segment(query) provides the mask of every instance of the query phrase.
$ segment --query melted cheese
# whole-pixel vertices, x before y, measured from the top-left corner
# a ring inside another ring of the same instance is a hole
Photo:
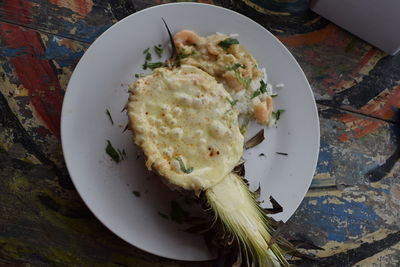
[[[128,106],[128,114],[134,134],[134,142],[142,148],[147,158],[146,166],[150,169],[154,169],[170,183],[179,187],[190,190],[204,190],[218,183],[230,172],[240,159],[243,151],[243,137],[240,132],[238,124],[237,113],[226,99],[231,99],[229,93],[214,78],[198,68],[183,64],[181,67],[173,70],[158,68],[151,74],[138,80],[133,86]]]

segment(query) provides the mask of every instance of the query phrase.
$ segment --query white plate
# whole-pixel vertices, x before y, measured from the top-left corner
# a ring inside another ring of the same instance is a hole
[[[168,36],[160,17],[164,17],[173,32],[183,29],[191,29],[202,35],[218,32],[239,34],[238,40],[253,53],[261,66],[266,67],[270,84],[284,83],[285,87],[278,91],[279,95],[275,100],[275,107],[286,110],[277,126],[266,129],[266,140],[260,145],[246,152],[246,178],[250,180],[252,190],[261,184],[263,198],[267,200],[270,194],[283,206],[283,212],[273,217],[285,221],[292,215],[302,200],[311,182],[317,161],[319,145],[319,124],[316,106],[311,89],[303,72],[291,54],[275,37],[261,26],[248,18],[232,11],[211,5],[188,3],[179,3],[153,7],[134,14],[117,23],[100,36],[90,47],[81,59],[70,80],[63,104],[62,115],[62,141],[64,156],[71,178],[84,201],[97,218],[116,234],[131,244],[150,253],[169,258],[183,260],[207,260],[212,258],[201,237],[183,232],[184,226],[162,218],[157,212],[168,214],[170,209],[170,201],[177,198],[177,194],[170,191],[153,175],[144,168],[142,158],[136,159],[138,152],[132,143],[129,131],[122,133],[122,129],[127,122],[126,114],[120,112],[127,100],[127,85],[135,80],[134,74],[143,72],[141,66],[144,60],[143,49],[158,44],[168,45]],[[118,164],[112,162],[105,152],[107,138],[116,147],[127,150],[128,159]],[[106,109],[110,109],[114,122],[113,127],[105,113]],[[141,191],[141,197],[134,197],[133,190]],[[249,136],[257,131],[256,127],[251,127]],[[278,155],[274,152],[287,152],[288,156]],[[267,157],[258,157],[263,152]]]

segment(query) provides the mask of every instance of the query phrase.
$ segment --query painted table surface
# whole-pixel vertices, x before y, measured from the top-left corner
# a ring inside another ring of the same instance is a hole
[[[212,266],[212,262],[189,263],[169,260],[146,253],[124,242],[110,232],[91,214],[74,189],[63,161],[60,144],[60,111],[68,80],[77,62],[91,43],[112,24],[130,14],[147,7],[172,1],[116,0],[2,0],[0,4],[0,64],[0,265],[19,266],[37,265],[84,266]],[[400,144],[400,55],[391,57],[308,10],[306,0],[247,0],[235,1],[216,1],[200,1],[224,6],[237,11],[259,22],[279,38],[294,55],[307,75],[317,100],[321,127],[321,146],[317,170],[311,188],[299,208],[288,223],[289,234],[296,239],[309,240],[325,250],[309,250],[318,260],[295,262],[301,266],[400,266]]]

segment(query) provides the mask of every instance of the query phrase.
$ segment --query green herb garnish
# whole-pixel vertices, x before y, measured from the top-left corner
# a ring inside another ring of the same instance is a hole
[[[180,50],[178,55],[179,59],[183,59],[187,57],[191,56],[195,54],[195,51],[193,51],[190,53],[185,53],[187,52],[183,49]]]
[[[170,216],[171,220],[172,220],[180,224],[186,219],[188,218],[190,214],[189,212],[184,210],[177,201],[173,200],[171,202],[171,207]]]
[[[143,52],[143,54],[148,54],[150,49],[151,48],[146,48]]]
[[[242,77],[240,72],[239,68],[246,68],[246,66],[239,63],[237,63],[230,67],[228,67],[228,70],[233,70],[238,81],[242,84],[247,88],[249,87],[251,80],[251,78],[247,77],[246,78]]]
[[[232,65],[234,66],[228,67],[228,70],[235,70],[239,68],[244,68],[245,70],[246,66],[239,63],[235,63],[237,64]]]
[[[148,62],[147,61],[143,64],[143,68],[145,71],[148,67],[149,68],[152,70],[156,68],[162,67],[165,64],[162,62],[152,62],[154,63]]]
[[[180,157],[175,157],[174,159],[178,161],[180,166],[181,171],[187,174],[191,173],[193,171],[193,167],[186,168],[183,161]]]
[[[274,98],[278,96],[278,94],[274,94],[269,96],[271,96],[271,98]]]
[[[254,98],[262,94],[267,92],[266,87],[267,89],[267,84],[262,80],[260,81],[260,85],[259,89],[258,89],[254,92],[252,97],[250,98]]]
[[[141,195],[142,194],[138,191],[134,191],[132,192],[136,197],[140,197]]]
[[[136,77],[134,78],[139,78],[144,76],[144,74],[142,73],[137,74],[133,75]]]
[[[119,155],[121,160],[125,160],[123,159],[127,158],[127,156],[124,148],[122,151],[119,149],[117,149],[117,151]]]
[[[168,220],[169,219],[168,215],[164,214],[165,213],[158,212],[157,214],[161,217]]]
[[[283,109],[279,109],[275,112],[272,112],[272,113],[276,120],[279,120],[281,115],[285,110]]]
[[[254,98],[260,95],[261,94],[260,90],[258,90],[254,92],[251,98]]]
[[[218,45],[224,49],[227,50],[230,46],[235,44],[239,44],[239,41],[236,39],[232,38],[228,38],[224,40],[219,42]]]
[[[260,86],[259,91],[260,89],[261,93],[266,93],[267,92],[266,87],[267,89],[267,85],[262,79],[260,82]]]
[[[115,149],[112,145],[110,141],[108,140],[107,139],[106,153],[117,163],[119,163],[121,160],[120,154]]]
[[[242,134],[244,137],[247,131],[248,125],[248,124],[244,125],[240,128],[241,135]]]
[[[232,107],[237,104],[238,100],[237,99],[232,101],[228,98],[225,99],[230,103]]]
[[[113,126],[114,124],[114,123],[109,110],[107,109],[106,108],[106,113],[109,118],[110,121]]]
[[[151,54],[149,53],[147,53],[145,59],[146,61],[150,61],[152,58]]]
[[[163,53],[163,49],[161,44],[157,45],[159,46],[154,46],[153,49],[156,54],[157,54],[158,58],[161,58]]]

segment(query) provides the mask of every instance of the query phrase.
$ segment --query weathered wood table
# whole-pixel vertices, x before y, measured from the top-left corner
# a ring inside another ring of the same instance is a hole
[[[116,0],[2,0],[0,4],[1,51],[0,106],[0,266],[211,266],[212,262],[194,263],[172,261],[148,254],[122,241],[103,226],[89,211],[75,191],[64,164],[60,144],[60,114],[63,97],[70,75],[83,53],[97,37],[114,23],[128,15],[146,7],[172,1]],[[224,6],[237,11],[259,22],[275,35],[289,48],[304,70],[312,86],[318,104],[321,128],[321,145],[318,166],[311,188],[299,208],[289,222],[292,235],[299,239],[311,241],[325,249],[312,251],[319,259],[313,262],[299,261],[299,266],[400,266],[400,127],[400,55],[393,57],[387,55],[308,10],[306,0],[269,0],[211,1],[205,2]]]

